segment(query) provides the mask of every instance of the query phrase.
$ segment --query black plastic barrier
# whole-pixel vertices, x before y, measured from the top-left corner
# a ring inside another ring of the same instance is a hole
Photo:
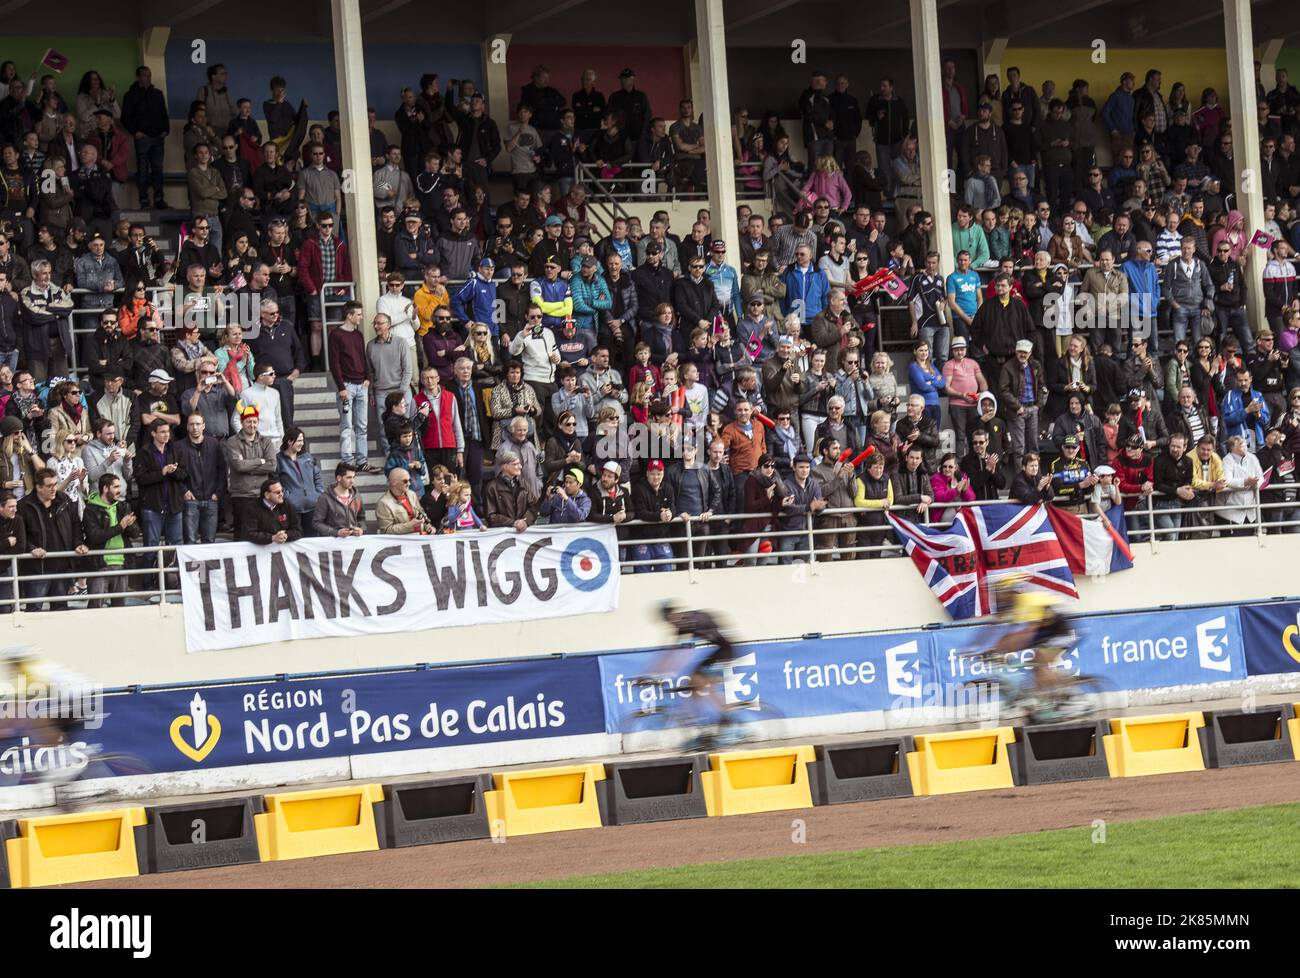
[[[1295,760],[1287,721],[1295,716],[1292,704],[1278,704],[1249,711],[1204,711],[1205,725],[1199,731],[1201,750],[1207,767],[1213,768],[1270,763]]]
[[[490,773],[437,780],[383,784],[384,801],[376,806],[376,824],[381,848],[394,848],[486,838],[490,837],[491,831],[484,794],[494,787]]]
[[[809,764],[810,784],[814,805],[824,805],[913,796],[913,791],[906,756],[915,749],[913,736],[901,736],[869,741],[814,746],[817,760]]]
[[[707,812],[700,776],[708,760],[703,754],[637,761],[605,763],[606,779],[596,783],[597,797],[603,825],[611,825],[705,817]]]
[[[146,824],[135,827],[137,861],[141,874],[148,874],[255,863],[261,861],[253,816],[264,812],[263,798],[249,797],[151,807],[146,809]]]
[[[1009,745],[1009,759],[1016,785],[1028,785],[1108,778],[1110,774],[1104,750],[1103,738],[1109,731],[1107,721],[1100,720],[1069,723],[1025,726],[1016,728],[1016,741]]]
[[[13,838],[17,838],[18,834],[17,824],[15,820],[0,820],[0,889],[10,888],[10,879],[6,841]]]

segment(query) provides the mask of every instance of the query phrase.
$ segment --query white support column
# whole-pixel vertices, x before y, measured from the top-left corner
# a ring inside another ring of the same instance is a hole
[[[370,335],[370,323],[380,294],[373,181],[371,166],[366,88],[359,0],[331,0],[332,21],[345,179],[343,198],[347,222],[349,255],[356,299],[363,304],[366,334]]]
[[[1261,52],[1258,59],[1261,64],[1259,75],[1260,80],[1266,91],[1271,91],[1276,85],[1276,74],[1277,62],[1285,43],[1285,38],[1272,38],[1261,46]]]
[[[1002,64],[1009,38],[1003,37],[997,37],[991,39],[981,47],[981,66],[980,89],[982,93],[984,80],[990,75],[997,75],[1000,81],[1002,77]]]
[[[1236,207],[1243,213],[1248,234],[1263,226],[1263,194],[1259,176],[1259,141],[1254,74],[1254,51],[1250,0],[1224,0],[1224,19],[1229,88],[1229,108],[1231,117],[1236,188]],[[1268,256],[1263,250],[1250,246],[1246,274],[1248,310],[1252,332],[1265,325],[1262,275]]]
[[[167,76],[165,56],[166,48],[172,28],[164,26],[146,28],[140,39],[140,64],[150,69],[152,84],[162,92],[167,92]]]
[[[482,61],[484,84],[488,115],[494,120],[503,133],[513,115],[513,107],[508,86],[508,50],[513,34],[501,33],[487,38],[482,45]],[[509,158],[503,149],[498,159]]]
[[[949,198],[954,177],[948,170],[941,82],[941,67],[936,0],[909,0],[912,32],[913,72],[916,88],[916,114],[922,182],[923,204],[934,217],[936,250],[940,253],[940,269],[945,275],[955,269]],[[904,215],[895,217],[901,223]]]
[[[723,0],[696,0],[697,38],[700,61],[700,78],[703,97],[694,107],[703,111],[710,209],[712,214],[713,237],[722,239],[727,245],[729,262],[739,265],[739,236],[736,217],[735,168],[730,132],[730,106],[726,56]]]

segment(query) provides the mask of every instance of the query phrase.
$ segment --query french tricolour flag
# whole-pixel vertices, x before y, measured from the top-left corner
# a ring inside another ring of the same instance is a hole
[[[1093,578],[1133,567],[1133,555],[1129,545],[1123,505],[1112,507],[1099,519],[1085,519],[1051,506],[1047,507],[1049,518],[1071,571],[1076,574],[1085,573]]]

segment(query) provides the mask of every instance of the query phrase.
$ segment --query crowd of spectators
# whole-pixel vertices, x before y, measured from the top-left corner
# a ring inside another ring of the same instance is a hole
[[[325,284],[353,279],[343,232],[341,133],[337,113],[310,127],[277,76],[263,105],[266,136],[216,64],[184,127],[190,233],[167,266],[141,227],[116,221],[132,138],[139,198],[165,204],[156,148],[167,132],[165,104],[143,67],[122,102],[89,71],[69,112],[51,77],[29,85],[2,64],[0,207],[0,449],[10,461],[8,547],[33,574],[68,571],[49,551],[122,548],[136,532],[145,544],[212,541],[220,531],[263,545],[314,534],[429,533],[591,521],[617,524],[638,570],[673,568],[685,522],[707,562],[790,559],[812,517],[822,556],[847,558],[892,505],[940,520],[954,503],[1005,497],[1098,513],[1122,499],[1154,494],[1164,528],[1253,523],[1257,488],[1292,483],[1300,435],[1300,309],[1291,244],[1300,238],[1297,91],[1279,70],[1276,90],[1259,94],[1266,225],[1250,229],[1236,208],[1230,120],[1208,88],[1196,110],[1153,69],[1140,89],[1128,73],[1099,110],[1082,81],[1061,101],[1049,80],[1036,92],[1012,67],[971,101],[949,61],[942,68],[949,164],[958,174],[954,269],[940,268],[932,215],[923,208],[913,117],[887,77],[862,108],[847,79],[815,74],[798,101],[806,164],[795,160],[778,112],[732,117],[734,160],[774,201],[769,217],[741,206],[739,254],[731,255],[706,210],[679,236],[665,211],[598,232],[573,167],[583,161],[610,178],[628,163],[649,164],[659,190],[703,186],[703,123],[687,100],[672,123],[654,115],[630,68],[607,99],[589,69],[567,102],[539,65],[502,132],[475,86],[427,75],[399,96],[396,145],[370,125],[383,294],[373,312],[340,299],[342,323],[326,332]],[[327,361],[339,408],[341,461],[328,488],[294,418],[294,381]],[[185,319],[165,338],[153,288],[172,283],[186,298],[179,311],[203,313],[217,294],[258,298],[256,330]],[[1266,245],[1265,309],[1248,306],[1248,257]],[[354,475],[385,471],[388,490],[367,514]],[[895,365],[881,337],[901,313],[909,362]],[[69,323],[74,303],[94,314],[97,328],[77,341]],[[509,158],[510,190],[498,190],[494,160]],[[1099,167],[1094,146],[1108,134],[1114,164]],[[33,601],[69,581],[29,581]],[[74,340],[84,376],[67,381]],[[1213,501],[1229,507],[1203,519],[1191,511]]]

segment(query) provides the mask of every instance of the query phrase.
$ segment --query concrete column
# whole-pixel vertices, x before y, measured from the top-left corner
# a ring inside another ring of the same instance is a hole
[[[368,111],[359,0],[331,0],[332,23],[338,91],[338,102],[341,119],[344,181],[343,196],[347,220],[348,248],[353,276],[355,298],[364,305],[364,319],[367,336],[371,335],[370,324],[381,291],[377,269],[376,222],[368,127]]]
[[[165,54],[171,31],[170,26],[148,27],[140,38],[140,64],[150,68],[153,85],[161,91],[167,93],[167,76]]]
[[[923,204],[934,217],[936,250],[940,253],[940,269],[945,275],[955,269],[949,196],[955,189],[955,175],[948,170],[942,92],[942,60],[940,54],[936,0],[909,0],[912,32],[913,72],[916,88],[915,116],[919,141],[919,156],[921,167]]]
[[[702,97],[695,100],[695,110],[703,113],[709,199],[714,237],[726,242],[729,263],[739,267],[739,235],[736,220],[736,202],[734,157],[730,134],[730,105],[727,72],[723,0],[696,0],[697,41],[700,58],[700,76]]]
[[[1244,214],[1247,232],[1252,234],[1263,225],[1263,194],[1259,176],[1259,135],[1254,77],[1254,54],[1251,11],[1251,0],[1224,0],[1224,17],[1229,89],[1229,109],[1231,117],[1236,187],[1236,207]],[[1268,255],[1262,249],[1251,247],[1245,273],[1247,286],[1248,312],[1252,330],[1256,331],[1265,324],[1262,278]]]
[[[507,74],[509,45],[513,34],[501,33],[487,38],[482,44],[482,62],[485,94],[488,114],[497,123],[503,138],[509,121],[513,115],[513,101],[510,94]],[[505,59],[501,59],[495,56],[496,51],[506,51]],[[509,158],[504,149],[497,159]]]
[[[1002,62],[1010,38],[1002,37],[997,37],[989,40],[981,47],[981,68],[980,89],[982,93],[984,79],[990,75],[997,75],[1000,81],[1003,74]]]
[[[1277,62],[1285,43],[1285,38],[1273,38],[1262,45],[1258,60],[1261,64],[1259,75],[1266,92],[1272,90],[1276,84],[1276,74]]]

